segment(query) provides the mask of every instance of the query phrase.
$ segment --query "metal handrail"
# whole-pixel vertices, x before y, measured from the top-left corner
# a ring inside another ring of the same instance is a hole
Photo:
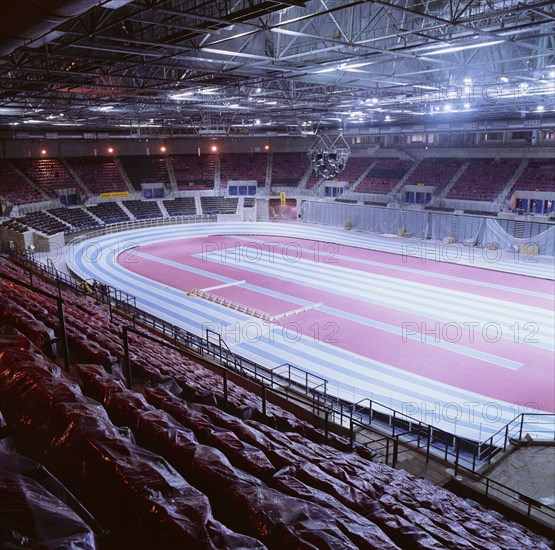
[[[483,494],[489,498],[497,499],[493,492],[495,491],[506,497],[509,497],[510,501],[515,501],[519,503],[523,503],[526,507],[526,517],[530,517],[533,511],[538,515],[540,515],[547,524],[551,526],[555,525],[555,506],[551,506],[545,505],[535,499],[528,496],[508,486],[498,482],[484,475],[475,472],[459,472],[456,473],[460,477],[461,473],[471,482],[478,483],[483,489]]]
[[[327,385],[322,382],[323,389],[306,387],[306,394],[310,393],[315,403],[324,404],[340,416],[347,410],[351,418],[356,414],[362,403],[368,403],[368,424],[360,423],[368,429],[372,423],[378,422],[380,428],[385,429],[389,426],[394,437],[397,423],[409,423],[417,440],[417,449],[425,445],[427,454],[432,450],[442,454],[444,460],[449,460],[457,466],[461,462],[469,462],[460,453],[460,447],[467,448],[471,459],[471,470],[474,471],[485,463],[489,463],[496,454],[507,447],[513,434],[510,429],[511,425],[524,422],[523,415],[538,417],[547,416],[542,414],[522,413],[493,435],[484,441],[471,441],[449,433],[367,398],[353,404],[326,394]],[[114,288],[113,295],[118,306],[124,305],[130,315],[135,318],[139,318],[155,327],[164,326],[164,332],[186,334],[186,340],[193,341],[200,338],[137,308],[135,297]],[[228,352],[217,352],[222,358],[239,366],[241,371],[273,384],[269,369],[237,355]],[[66,276],[52,268],[47,268],[41,263],[24,255],[18,258],[49,274],[57,281],[79,289],[76,278]],[[375,420],[379,415],[388,417],[386,422]],[[500,440],[494,438],[502,433]],[[204,344],[196,343],[201,349]],[[205,342],[204,347],[209,347]],[[426,433],[426,438],[421,434]],[[313,377],[317,376],[309,373]]]
[[[202,215],[196,215],[184,216],[176,216],[165,218],[153,218],[138,220],[132,220],[121,222],[111,223],[93,227],[89,230],[85,229],[86,233],[78,236],[68,241],[67,245],[73,246],[91,238],[102,236],[109,234],[121,232],[129,230],[160,226],[215,222],[217,220],[216,216]]]
[[[264,412],[266,409],[266,393],[267,389],[288,400],[302,405],[306,403],[289,392],[283,392],[272,384],[265,384],[264,379],[272,381],[272,371],[234,354],[229,351],[205,339],[140,310],[134,303],[132,321],[141,320],[168,335],[187,348],[200,354],[215,355],[215,350],[218,346],[221,356],[233,355],[232,368],[245,375],[245,365],[250,365],[250,377],[261,385]],[[526,504],[528,518],[533,511],[546,517],[551,524],[555,518],[555,507],[546,505],[511,488],[476,472],[474,460],[470,469],[459,463],[460,447],[457,436],[453,436],[455,451],[455,476],[461,473],[485,485],[485,494],[490,498],[490,493],[494,490]],[[346,418],[352,447],[355,441],[354,434],[355,427],[364,429],[370,426],[353,418],[354,405],[334,409],[341,401],[321,393],[317,389],[311,391],[313,411],[325,416],[325,433],[327,438],[330,418],[340,417],[339,425],[343,425]],[[400,439],[415,435],[414,428],[392,435],[383,435],[380,439],[372,440],[372,445],[385,449],[384,462],[395,467],[398,459]],[[132,332],[156,341],[153,335],[140,333],[135,326],[129,327],[125,326],[123,332],[125,357],[123,368],[130,386],[131,372],[129,366],[129,353],[127,333]],[[495,434],[505,432],[505,445],[509,431],[508,427],[513,423],[520,422],[519,436],[522,436],[525,417],[552,417],[555,421],[555,414],[541,413],[522,413]],[[414,422],[427,429],[427,438],[426,462],[431,457],[430,450],[433,427],[418,421]],[[227,396],[227,370],[230,366],[227,361],[221,363],[224,391]],[[160,342],[181,352],[184,350],[170,345],[166,342]],[[47,295],[47,293],[38,289],[31,283],[30,287]],[[53,268],[41,270],[50,275]],[[445,461],[449,457],[446,444],[445,449]],[[418,433],[417,449],[420,448],[420,434]],[[64,284],[74,278],[65,277]],[[406,446],[410,446],[407,441],[402,441]],[[48,295],[56,301],[56,296]],[[400,452],[410,452],[410,448]],[[33,260],[31,263],[41,264]],[[389,409],[381,405],[381,409]],[[222,337],[218,335],[220,343]]]
[[[506,449],[514,433],[510,426],[520,425],[519,438],[521,437],[525,417],[541,418],[548,417],[555,419],[555,415],[539,413],[522,413],[493,435],[484,441],[473,441],[454,435],[381,404],[366,398],[354,404],[327,394],[327,381],[299,367],[290,366],[305,375],[304,393],[311,396],[314,409],[327,408],[334,417],[339,417],[341,425],[355,425],[372,430],[375,423],[382,431],[389,429],[393,438],[399,425],[407,425],[411,428],[404,434],[415,436],[417,449],[425,447],[428,460],[432,451],[441,454],[442,458],[454,464],[456,468],[463,467],[466,462],[470,464],[470,471],[475,471],[484,464],[490,463],[493,457],[499,452]],[[231,366],[239,372],[263,381],[271,387],[279,385],[272,370],[233,353],[228,348],[224,349],[225,342],[220,337],[216,345],[137,308],[135,297],[114,288],[110,293],[109,303],[122,308],[134,319],[141,320],[154,328],[161,328],[164,334],[169,334],[201,350],[208,350],[213,357],[218,356],[221,362]],[[47,266],[25,255],[16,255],[20,261],[50,275],[59,284],[63,284],[82,292],[76,278],[62,274],[52,266]],[[320,379],[320,384],[310,387],[309,377]],[[461,455],[461,448],[469,449],[466,453]],[[368,403],[368,407],[362,407],[362,403]],[[549,424],[555,427],[553,419]],[[367,414],[362,414],[363,408]],[[380,415],[386,418],[380,420]]]

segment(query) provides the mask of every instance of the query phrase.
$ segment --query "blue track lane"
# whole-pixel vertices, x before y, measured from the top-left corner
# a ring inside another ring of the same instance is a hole
[[[199,298],[132,272],[117,263],[117,255],[127,248],[181,239],[225,235],[243,239],[250,235],[263,242],[263,236],[292,237],[347,245],[399,254],[406,252],[410,241],[377,237],[304,224],[248,223],[209,223],[137,230],[98,237],[69,248],[66,259],[69,268],[79,276],[105,282],[136,296],[138,307],[201,336],[207,326],[220,332],[235,353],[268,366],[275,366],[288,362],[327,379],[330,393],[355,402],[367,397],[461,436],[484,440],[524,410],[518,406],[434,381],[328,344],[308,335],[298,335]],[[479,312],[465,304],[465,293],[449,291],[441,300],[448,300],[455,314],[445,319],[434,305],[438,299],[437,294],[429,295],[427,285],[411,283],[421,297],[397,296],[395,286],[383,276],[375,278],[391,293],[385,305],[439,320],[468,320],[477,318],[484,322],[495,320],[505,327],[502,305],[491,299],[488,312]],[[339,287],[325,271],[325,264],[301,261],[293,263],[282,260],[279,266],[280,277],[286,280],[306,284],[342,295],[381,304],[380,297],[358,292],[360,284],[357,271],[343,268],[342,274],[350,284]],[[224,254],[213,253],[204,255],[208,262],[206,271],[151,256],[158,263],[209,276],[218,284],[235,281],[208,271],[210,263],[227,263],[251,272],[267,274],[269,267],[275,277],[276,264],[266,258],[238,265]],[[510,254],[506,261],[492,263],[475,259],[465,265],[553,279],[553,263],[549,260],[533,263],[516,262]],[[521,367],[520,363],[447,342],[436,342],[432,338],[428,344],[448,346],[448,350],[515,370]],[[553,318],[537,308],[531,308],[541,321],[542,330],[538,335],[538,346],[553,349]],[[357,318],[354,314],[323,306],[328,313],[389,332],[400,329],[377,321]],[[524,322],[531,320],[530,309],[515,305],[515,318]],[[274,292],[274,296],[305,306],[309,302]],[[257,292],[272,292],[247,283],[244,288]],[[427,273],[432,277],[451,278],[444,275]],[[402,270],[415,268],[396,267]]]

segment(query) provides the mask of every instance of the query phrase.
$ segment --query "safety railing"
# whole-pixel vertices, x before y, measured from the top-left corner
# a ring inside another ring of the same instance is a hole
[[[11,257],[28,270],[30,282],[33,285],[33,277],[37,276],[43,280],[47,278],[57,287],[59,297],[62,297],[62,286],[71,290],[76,294],[90,297],[97,302],[107,305],[110,313],[110,319],[113,320],[113,309],[123,312],[132,317],[137,309],[135,297],[113,286],[98,283],[92,280],[87,281],[64,273],[57,270],[51,260],[45,264],[35,259],[33,255],[22,252],[16,248],[1,246],[0,250]]]
[[[84,241],[89,239],[106,235],[116,233],[132,230],[171,225],[178,225],[202,223],[213,222],[217,221],[216,216],[204,215],[201,216],[196,215],[192,216],[179,216],[164,218],[154,218],[121,222],[100,226],[100,228],[93,228],[84,234],[74,237],[66,245],[76,245]]]
[[[453,464],[456,469],[460,467],[475,471],[490,463],[496,454],[507,449],[511,439],[520,439],[525,428],[534,425],[534,433],[540,432],[549,439],[555,439],[555,415],[521,414],[486,440],[476,441],[460,437],[367,398],[355,404],[327,394],[327,381],[298,367],[276,367],[276,372],[231,352],[221,337],[203,338],[173,325],[137,308],[135,297],[111,286],[108,293],[84,290],[82,280],[58,272],[53,265],[45,265],[24,254],[11,250],[11,254],[23,264],[36,270],[41,274],[46,274],[59,285],[65,285],[77,292],[90,295],[97,300],[123,311],[133,320],[139,320],[194,349],[215,359],[242,374],[263,382],[270,387],[295,383],[296,389],[310,396],[313,410],[329,410],[333,422],[351,429],[376,429],[392,437],[397,437],[402,433],[402,441],[425,453],[428,461],[431,454]],[[283,368],[289,369],[287,376],[283,376]]]
[[[377,452],[380,460],[395,467],[400,453],[421,449],[428,463],[430,458],[443,460],[454,465],[456,475],[464,474],[476,477],[490,496],[493,489],[511,495],[517,500],[526,504],[528,514],[533,512],[549,518],[555,516],[555,507],[545,505],[513,489],[477,473],[482,466],[489,464],[496,454],[506,450],[512,439],[521,439],[525,433],[540,433],[543,439],[555,442],[555,414],[522,413],[497,432],[484,441],[472,441],[452,434],[369,399],[364,399],[354,404],[327,394],[327,380],[297,367],[287,364],[272,368],[267,368],[231,352],[219,334],[207,328],[206,337],[196,335],[137,308],[135,298],[115,288],[113,296],[121,296],[116,302],[117,309],[125,309],[135,328],[139,322],[161,333],[176,345],[185,346],[189,351],[214,360],[223,368],[234,371],[260,384],[263,396],[268,389],[291,401],[300,401],[294,394],[303,393],[310,398],[309,405],[314,413],[324,417],[326,434],[330,423],[348,428],[351,446],[358,442]],[[59,285],[68,286],[77,292],[82,292],[76,278],[58,273],[53,266],[44,265],[25,255],[20,255],[10,252],[23,265],[33,269],[43,276],[48,275]],[[363,435],[365,430],[383,433],[378,437]],[[283,391],[287,385],[296,387],[297,392]]]
[[[302,390],[301,391],[306,394],[312,394],[319,393],[326,394],[327,390],[327,380],[317,375],[288,363],[286,363],[270,369],[272,380],[278,377],[286,382],[286,387]]]
[[[555,507],[547,505],[517,490],[496,481],[487,476],[476,473],[468,473],[460,470],[455,477],[452,484],[456,485],[464,481],[464,486],[468,486],[487,497],[507,505],[521,514],[528,518],[532,517],[549,527],[552,533],[555,525]]]

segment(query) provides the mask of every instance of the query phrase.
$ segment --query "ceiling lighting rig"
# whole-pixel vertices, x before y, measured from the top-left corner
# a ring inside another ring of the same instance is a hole
[[[317,137],[307,154],[310,160],[314,173],[319,176],[325,179],[329,179],[333,178],[343,171],[351,152],[347,143],[340,133],[333,141],[325,134]]]

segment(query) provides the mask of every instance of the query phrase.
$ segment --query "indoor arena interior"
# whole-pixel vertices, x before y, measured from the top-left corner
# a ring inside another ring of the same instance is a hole
[[[555,1],[507,0],[3,0],[0,19],[0,549],[66,550],[413,549],[549,550],[555,545]]]

